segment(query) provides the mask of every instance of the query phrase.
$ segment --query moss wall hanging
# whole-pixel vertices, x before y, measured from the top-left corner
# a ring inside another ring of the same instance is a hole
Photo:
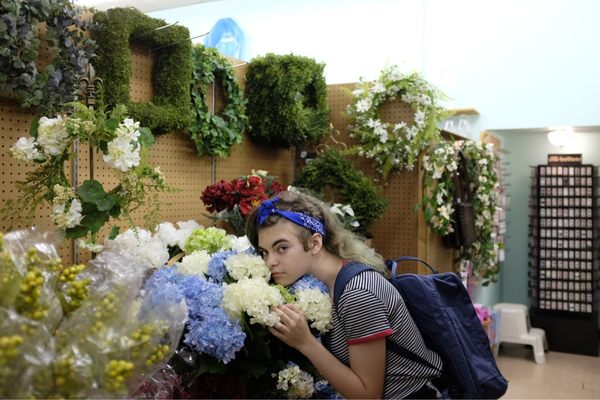
[[[343,157],[339,151],[334,149],[327,149],[308,164],[294,182],[294,186],[303,187],[322,195],[325,190],[331,190],[337,201],[346,204],[350,204],[360,225],[357,231],[363,235],[367,235],[371,226],[383,213],[387,205],[387,200],[383,198],[371,179],[355,168],[349,160]]]
[[[257,143],[283,148],[305,144],[317,144],[328,128],[328,108],[326,100],[326,84],[323,74],[324,66],[309,58],[295,55],[275,55],[270,53],[265,56],[253,59],[250,63],[246,78],[247,80],[245,92],[248,100],[248,114],[252,127],[249,132],[251,140]]]
[[[99,46],[97,66],[98,74],[103,80],[104,92],[104,100],[109,107],[119,104],[125,104],[130,111],[132,117],[151,129],[155,134],[185,129],[191,124],[192,116],[189,91],[192,71],[191,45],[188,28],[175,25],[160,29],[167,24],[164,20],[152,18],[133,8],[115,8],[95,14],[95,20],[99,25],[93,35]],[[152,77],[154,96],[153,102],[133,103],[130,98],[131,56],[129,42],[141,44],[151,50],[155,55]]]
[[[232,65],[215,49],[205,47],[201,45],[195,45],[192,52],[193,58],[193,74],[191,88],[191,96],[192,106],[195,113],[195,121],[190,127],[190,134],[195,143],[199,154],[207,154],[212,156],[229,157],[231,146],[241,143],[244,132],[248,125],[248,118],[246,114],[246,101],[234,75]],[[220,115],[210,112],[205,98],[208,89],[211,84],[216,84],[222,88],[226,98],[226,104]]]

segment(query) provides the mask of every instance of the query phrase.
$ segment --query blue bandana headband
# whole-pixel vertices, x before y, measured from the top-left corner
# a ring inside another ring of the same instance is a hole
[[[313,232],[321,234],[324,238],[326,236],[325,227],[322,221],[314,217],[304,213],[283,210],[275,208],[274,204],[279,201],[278,197],[271,200],[266,200],[259,206],[257,218],[259,226],[263,224],[267,217],[271,215],[278,215],[288,220]]]

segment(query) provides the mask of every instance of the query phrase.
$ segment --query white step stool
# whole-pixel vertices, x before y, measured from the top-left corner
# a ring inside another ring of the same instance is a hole
[[[521,304],[503,303],[499,303],[493,306],[493,310],[498,312],[499,318],[498,331],[496,334],[496,341],[498,345],[494,347],[495,355],[497,355],[499,344],[503,342],[531,345],[533,348],[535,362],[541,364],[545,363],[545,352],[548,348],[545,332],[543,329],[533,328],[531,326],[527,307]]]

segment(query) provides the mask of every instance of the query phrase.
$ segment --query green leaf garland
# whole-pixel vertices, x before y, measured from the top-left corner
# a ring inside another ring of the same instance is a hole
[[[237,82],[231,64],[213,48],[208,48],[201,45],[195,45],[192,50],[193,64],[191,91],[192,106],[195,112],[195,121],[190,128],[190,134],[195,143],[199,154],[206,154],[212,156],[228,157],[232,146],[242,142],[244,132],[248,125],[248,118],[246,114],[246,101],[243,96],[243,92]],[[209,111],[205,96],[210,85],[219,83],[223,90],[227,102],[222,112],[218,115]]]

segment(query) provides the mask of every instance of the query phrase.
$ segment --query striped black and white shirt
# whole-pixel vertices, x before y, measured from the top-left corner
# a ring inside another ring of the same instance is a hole
[[[383,398],[403,398],[423,387],[428,381],[439,376],[443,364],[437,353],[427,349],[422,337],[408,311],[401,295],[397,290],[382,274],[374,270],[361,273],[349,280],[333,313],[333,327],[323,338],[323,343],[340,361],[349,366],[348,346],[354,344],[390,336],[391,340],[423,358],[438,368],[438,371],[405,358],[387,349]]]

